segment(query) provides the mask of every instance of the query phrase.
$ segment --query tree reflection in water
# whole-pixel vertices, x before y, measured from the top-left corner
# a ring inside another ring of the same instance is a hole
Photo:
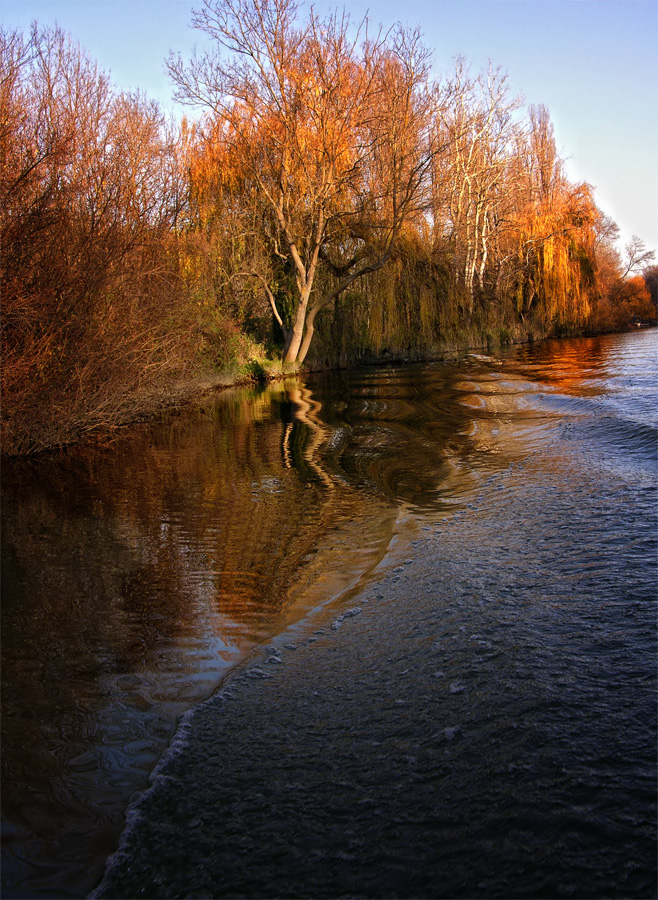
[[[43,458],[6,463],[3,482],[3,800],[6,828],[4,878],[7,892],[19,883],[29,896],[85,893],[100,875],[104,854],[112,847],[129,794],[142,784],[171,735],[179,712],[210,694],[228,668],[300,610],[344,588],[381,559],[390,539],[396,513],[387,503],[366,503],[343,481],[335,492],[335,477],[323,469],[318,449],[325,438],[317,403],[303,385],[294,381],[276,389],[233,391],[213,402],[116,435],[110,446],[93,444]]]
[[[314,379],[314,388],[295,380],[262,390],[235,390],[191,408],[116,434],[114,438],[39,459],[7,463],[3,481],[3,772],[5,825],[5,894],[81,896],[99,880],[106,853],[113,848],[129,795],[142,786],[173,732],[178,714],[211,693],[225,673],[259,642],[368,575],[385,556],[401,510],[431,510],[436,517],[468,499],[486,471],[510,463],[510,453],[482,454],[482,436],[513,413],[492,400],[505,392],[491,379],[459,386],[475,364],[381,369]],[[463,400],[475,391],[487,399],[477,413]]]

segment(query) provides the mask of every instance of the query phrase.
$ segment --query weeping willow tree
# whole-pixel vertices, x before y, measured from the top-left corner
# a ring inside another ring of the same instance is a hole
[[[512,290],[512,304],[521,322],[537,321],[546,333],[580,329],[590,316],[596,299],[595,254],[596,231],[601,215],[594,202],[591,187],[586,184],[573,185],[566,179],[563,163],[557,152],[552,124],[545,107],[530,107],[530,131],[511,163],[510,176],[517,186],[517,202],[512,215],[512,225],[507,233],[508,254],[502,261],[498,281],[499,288]]]
[[[194,24],[210,38],[210,50],[186,63],[179,57],[171,56],[168,69],[177,89],[176,98],[199,109],[238,182],[248,185],[247,204],[235,204],[231,210],[251,254],[231,276],[256,280],[284,337],[282,360],[286,366],[301,366],[312,343],[318,315],[352,287],[356,281],[385,266],[406,223],[415,218],[423,208],[426,178],[435,148],[431,145],[429,123],[434,103],[427,50],[422,46],[419,32],[398,27],[386,34],[368,35],[366,18],[353,29],[347,14],[334,12],[321,20],[312,8],[306,15],[297,0],[205,0],[194,16]],[[292,274],[288,291],[288,310],[280,304],[274,281],[281,269]],[[326,269],[335,276],[333,282],[321,279]],[[259,220],[253,230],[255,208]],[[329,293],[319,288],[331,283]]]

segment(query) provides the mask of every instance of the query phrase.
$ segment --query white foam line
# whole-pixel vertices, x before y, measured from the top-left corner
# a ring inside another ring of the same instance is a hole
[[[144,803],[168,778],[165,772],[171,760],[180,755],[187,746],[192,729],[192,721],[198,711],[207,704],[215,703],[229,692],[235,680],[257,667],[260,657],[271,651],[274,644],[279,645],[285,641],[289,643],[295,634],[305,633],[311,629],[313,621],[327,608],[361,592],[373,581],[380,581],[393,566],[408,542],[403,539],[401,533],[413,517],[402,508],[398,508],[393,534],[386,550],[379,562],[368,571],[357,576],[351,584],[305,612],[300,619],[288,624],[279,632],[272,635],[252,648],[246,656],[227,671],[210,697],[192,707],[180,716],[174,735],[149,776],[149,786],[134,795],[126,810],[124,827],[119,837],[117,848],[106,860],[103,878],[94,891],[87,895],[87,900],[95,900],[102,897],[110,875],[125,860],[130,859],[129,845],[131,837],[143,819],[141,809]],[[358,614],[352,610],[347,610],[337,621]]]

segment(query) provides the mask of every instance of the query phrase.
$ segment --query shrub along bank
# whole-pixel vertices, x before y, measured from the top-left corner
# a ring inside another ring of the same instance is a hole
[[[417,32],[401,27],[375,41],[363,42],[348,20],[333,14],[321,21],[289,0],[245,0],[237,7],[213,0],[194,18],[216,49],[201,60],[170,59],[169,69],[178,98],[194,106],[195,119],[171,124],[144,95],[122,93],[72,39],[56,28],[0,33],[0,220],[2,311],[2,451],[24,455],[67,443],[98,427],[118,425],[209,386],[288,371],[390,360],[439,358],[449,352],[583,332],[614,330],[656,320],[656,268],[641,241],[635,237],[620,254],[617,227],[596,205],[592,188],[568,181],[545,107],[523,109],[498,68],[473,76],[462,59],[452,72],[435,78]],[[219,52],[228,46],[242,53],[246,68],[232,67]]]

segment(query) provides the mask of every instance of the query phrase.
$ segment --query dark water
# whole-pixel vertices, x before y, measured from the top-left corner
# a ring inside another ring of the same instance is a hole
[[[615,630],[595,641],[596,678],[614,677],[640,687],[641,700],[616,740],[615,759],[627,757],[627,764],[607,775],[634,796],[644,835],[655,789],[656,411],[658,376],[657,331],[553,343],[513,350],[502,360],[473,356],[455,363],[356,372],[263,392],[233,392],[214,402],[133,431],[108,446],[81,449],[43,460],[5,465],[3,473],[3,718],[4,896],[82,896],[94,887],[117,837],[128,797],[140,787],[172,735],[178,714],[210,694],[224,673],[252,647],[285,627],[305,610],[367,580],[399,529],[399,517],[432,524],[465,513],[463,539],[474,546],[474,565],[465,572],[445,548],[445,570],[454,585],[477,579],[491,602],[508,600],[516,572],[528,569],[525,547],[532,532],[536,602],[524,607],[536,620],[536,633],[557,684],[561,662],[592,649],[580,640],[581,627],[601,628],[595,609],[572,603],[565,622],[564,605],[593,593],[614,609]],[[491,509],[478,509],[478,498],[493,476],[516,470],[514,497],[501,490],[491,528]],[[512,507],[524,490],[541,497],[541,516],[520,522]],[[492,579],[482,561],[505,557],[509,580]],[[546,706],[527,704],[538,734],[546,723]],[[513,677],[531,677],[520,654]],[[583,775],[581,804],[591,803]],[[488,755],[489,744],[469,752]],[[490,678],[502,678],[492,662]],[[553,580],[550,603],[542,601]]]

